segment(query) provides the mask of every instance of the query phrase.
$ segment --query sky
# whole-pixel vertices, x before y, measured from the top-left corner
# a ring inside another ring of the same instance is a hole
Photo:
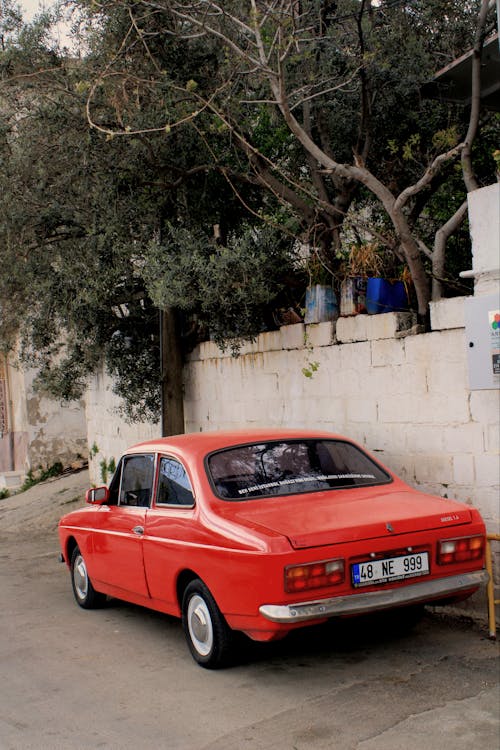
[[[44,10],[49,9],[56,4],[56,0],[15,0],[20,6],[23,13],[23,16],[26,21],[31,21],[34,15]],[[65,22],[61,22],[56,27],[57,31],[55,33],[59,44],[66,45],[71,47],[71,42],[69,37],[68,26]]]

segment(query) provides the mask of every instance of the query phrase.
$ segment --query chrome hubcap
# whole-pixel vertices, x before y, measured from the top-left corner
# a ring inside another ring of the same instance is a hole
[[[79,554],[75,559],[73,571],[73,578],[76,592],[79,599],[83,600],[86,598],[88,591],[88,579],[86,567],[83,557]]]
[[[187,620],[191,640],[198,653],[202,656],[207,656],[210,652],[213,646],[213,628],[209,610],[206,603],[202,597],[198,595],[194,595],[190,600],[188,605]]]

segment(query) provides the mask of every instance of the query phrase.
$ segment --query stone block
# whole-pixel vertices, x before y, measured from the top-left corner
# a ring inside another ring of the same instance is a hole
[[[401,340],[397,340],[393,339],[377,340],[373,341],[371,345],[372,363],[373,367],[383,367],[387,366],[391,367],[405,362],[405,349],[404,344]],[[384,316],[376,316],[379,317],[386,317]]]
[[[498,424],[494,425],[487,425],[484,431],[484,442],[485,450],[489,453],[500,453],[500,428]]]
[[[15,471],[8,471],[0,473],[0,489],[17,490],[22,486],[25,476],[25,472]]]
[[[280,328],[281,348],[285,350],[298,349],[303,349],[305,342],[305,327],[303,323],[293,324],[294,325],[283,326]]]
[[[470,408],[472,420],[482,423],[484,425],[489,425],[498,426],[499,422],[500,406],[500,390],[478,390],[470,392]]]
[[[467,297],[452,297],[438,300],[430,303],[430,313],[431,327],[433,331],[461,328],[465,328],[464,305],[464,301]]]
[[[456,485],[473,485],[475,481],[475,472],[474,459],[471,454],[459,454],[453,456],[453,480]]]
[[[357,400],[351,399],[346,406],[346,418],[348,423],[352,422],[361,423],[368,423],[368,424],[377,422],[377,403],[375,400],[368,397],[364,397]]]
[[[409,453],[420,454],[429,454],[429,452],[436,454],[445,453],[449,453],[444,444],[443,428],[441,424],[435,425],[417,425],[409,424],[405,429],[404,447]]]
[[[445,425],[441,428],[442,432],[444,450],[452,454],[471,453],[479,453],[483,451],[484,443],[483,429],[481,425],[477,423],[469,422],[468,423],[452,425]]]
[[[308,346],[317,347],[323,347],[331,345],[334,341],[335,335],[335,322],[331,321],[321,323],[305,325],[305,339]]]
[[[448,398],[450,394],[463,394],[468,393],[468,376],[466,364],[464,360],[450,364],[450,363],[444,356],[441,358],[436,358],[432,365],[426,368],[426,376],[429,393],[442,394],[444,398]]]
[[[257,346],[258,350],[264,352],[277,351],[281,350],[282,337],[280,330],[265,332],[259,335],[257,341]]]
[[[450,485],[453,481],[453,464],[451,456],[443,455],[428,455],[420,457],[415,464],[415,478],[417,483],[431,483],[437,485]]]
[[[469,222],[472,241],[473,266],[475,272],[487,271],[491,269],[498,269],[500,253],[500,183],[493,184],[468,193]]]
[[[341,317],[337,320],[336,327],[336,338],[339,343],[348,343],[368,340],[367,339],[367,325],[368,315],[355,315],[357,316],[345,317]]]
[[[410,312],[391,312],[377,315],[369,315],[366,324],[367,337],[369,340],[386,339],[394,339],[398,335],[409,335],[417,321],[415,314]]]
[[[483,453],[475,456],[475,479],[478,487],[482,487],[497,488],[497,502],[499,502],[498,490],[500,489],[500,456],[496,454],[487,454]]]
[[[365,376],[368,372],[372,365],[371,352],[371,343],[366,341],[354,343],[348,346],[344,346],[340,347],[340,354],[339,369],[342,374],[351,370],[358,372],[361,376]]]
[[[488,532],[498,534],[500,519],[500,512],[498,488],[479,488],[473,487],[473,505],[479,509],[485,521]]]

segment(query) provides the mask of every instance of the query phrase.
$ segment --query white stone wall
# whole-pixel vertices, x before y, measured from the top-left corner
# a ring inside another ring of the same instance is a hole
[[[334,325],[326,323],[308,327],[300,324],[262,335],[237,358],[224,355],[211,343],[202,344],[191,356],[185,368],[185,411],[187,432],[271,425],[328,429],[354,438],[413,486],[425,491],[455,498],[479,507],[491,531],[498,531],[500,478],[499,439],[500,391],[470,391],[468,385],[465,333],[463,326],[463,300],[446,300],[433,304],[432,320],[438,330],[417,335],[410,314],[391,314],[338,319],[334,344]],[[304,369],[313,375],[307,378]]]
[[[111,478],[109,471],[103,470],[104,464],[108,466],[113,459],[116,463],[123,452],[129,447],[134,444],[160,435],[160,424],[148,423],[129,425],[119,414],[120,400],[113,392],[113,380],[101,370],[91,381],[87,390],[85,400],[86,406],[87,434],[90,480],[93,485],[101,485],[108,482]]]
[[[202,343],[190,356],[184,371],[186,432],[266,426],[281,426],[326,429],[353,437],[409,483],[421,490],[456,498],[479,508],[492,532],[498,533],[500,478],[499,437],[500,391],[473,391],[469,389],[462,299],[453,299],[431,304],[432,333],[418,333],[411,313],[341,318],[336,324],[296,325],[260,335],[255,343],[246,346],[238,358],[223,353],[212,343]],[[160,434],[159,424],[127,425],[117,414],[118,402],[109,379],[101,374],[95,378],[87,395],[88,444],[99,449],[91,462],[91,481],[102,483],[101,462],[119,458],[125,447]]]

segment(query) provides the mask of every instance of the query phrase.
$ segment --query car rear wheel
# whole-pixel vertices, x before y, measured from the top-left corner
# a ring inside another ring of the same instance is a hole
[[[106,599],[105,595],[95,590],[88,575],[86,564],[78,546],[74,550],[71,557],[71,578],[74,595],[77,602],[83,609],[91,609],[99,607],[103,605]]]
[[[216,669],[229,665],[233,652],[233,635],[209,590],[201,580],[195,579],[187,586],[183,596],[182,609],[182,624],[189,648],[193,657],[197,663],[208,669]]]

